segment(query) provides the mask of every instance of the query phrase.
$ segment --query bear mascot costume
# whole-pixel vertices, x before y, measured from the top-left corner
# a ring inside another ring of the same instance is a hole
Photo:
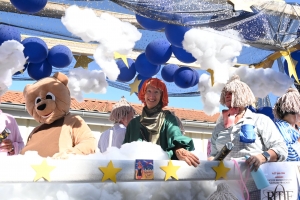
[[[23,93],[25,99],[27,112],[38,122],[42,124],[41,125],[33,129],[28,138],[27,143],[21,152],[21,154],[25,154],[26,151],[37,151],[40,156],[44,157],[63,158],[61,159],[68,158],[68,154],[78,154],[87,155],[95,152],[96,146],[96,139],[88,126],[80,116],[72,115],[69,112],[71,101],[70,93],[67,85],[68,81],[68,77],[62,73],[58,72],[52,77],[43,78],[35,83],[25,87]]]

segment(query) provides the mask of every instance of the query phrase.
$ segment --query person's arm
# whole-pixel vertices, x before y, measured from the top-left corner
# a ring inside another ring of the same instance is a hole
[[[19,154],[22,149],[23,149],[24,145],[23,139],[20,133],[17,122],[16,121],[12,116],[9,116],[10,123],[7,126],[7,127],[11,132],[11,136],[8,137],[9,141],[6,140],[6,142],[11,143],[12,147],[11,146],[9,150],[8,148],[8,155],[15,155]]]
[[[190,152],[190,151],[194,150],[194,145],[192,139],[186,136],[182,135],[180,128],[178,126],[177,121],[174,115],[170,114],[166,116],[165,125],[167,138],[168,142],[167,152],[169,156],[171,159],[175,159],[184,160],[189,166],[194,165],[192,166],[197,167],[200,163],[199,158]]]
[[[269,154],[269,162],[273,162],[282,161],[286,160],[288,153],[288,149],[284,140],[282,136],[278,130],[275,124],[270,118],[266,116],[260,115],[257,119],[256,126],[258,133],[259,134],[260,134],[264,144],[267,150],[266,152]],[[262,153],[254,155],[251,155],[249,159],[246,160],[246,162],[250,167],[251,165],[251,170],[253,170],[257,171],[260,165],[268,161]]]

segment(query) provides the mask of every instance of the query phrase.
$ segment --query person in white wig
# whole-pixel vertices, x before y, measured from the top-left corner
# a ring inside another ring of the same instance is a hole
[[[268,162],[285,161],[288,153],[287,147],[283,139],[273,121],[265,115],[251,112],[253,111],[247,108],[255,102],[255,98],[251,90],[247,84],[241,81],[237,75],[234,75],[226,84],[222,91],[220,99],[220,103],[228,108],[228,110],[222,110],[222,117],[217,123],[213,131],[211,141],[211,153],[207,160],[214,160],[214,157],[219,153],[226,143],[231,142],[233,143],[234,147],[225,159],[245,159],[245,156],[249,156],[246,162],[252,170],[257,170],[261,164]],[[248,181],[247,187],[250,195],[250,199],[259,198],[260,196],[260,192],[253,182]]]
[[[123,97],[114,105],[110,115],[110,121],[114,121],[114,126],[102,133],[100,139],[98,143],[98,147],[102,153],[106,151],[108,147],[114,146],[120,148],[123,143],[126,131],[126,128],[131,119],[134,117],[135,111],[133,107],[128,103],[124,97]]]
[[[300,135],[299,128],[297,124],[300,120],[300,95],[297,89],[291,87],[283,96],[278,99],[273,109],[273,112],[276,119],[275,122],[276,125],[284,139],[288,148],[288,152],[287,161],[300,161]]]

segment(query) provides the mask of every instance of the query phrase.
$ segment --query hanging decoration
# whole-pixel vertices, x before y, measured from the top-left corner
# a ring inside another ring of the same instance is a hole
[[[141,53],[137,58],[135,62],[135,67],[137,72],[143,76],[147,77],[151,77],[158,73],[158,72],[160,69],[160,65],[156,65],[152,64],[148,61],[146,56],[145,53]]]
[[[71,51],[67,46],[63,45],[57,45],[53,47],[49,50],[49,51],[47,59],[52,66],[58,68],[63,68],[68,66],[71,64],[73,57],[73,55]]]
[[[147,18],[140,15],[136,14],[136,19],[139,24],[145,29],[149,30],[153,30],[153,31],[162,29],[167,25],[164,23],[156,20],[150,19],[152,18]]]
[[[169,64],[167,65],[166,65],[162,68],[161,73],[161,75],[164,81],[169,82],[174,82],[174,75],[176,71],[179,67],[178,65],[174,64]]]
[[[141,80],[138,79],[138,76],[137,76],[134,81],[133,83],[129,84],[130,88],[130,95],[132,95],[134,93],[138,93],[139,91],[139,85],[141,81]]]
[[[85,55],[74,55],[74,57],[76,61],[76,63],[74,67],[75,68],[81,67],[85,69],[88,69],[89,62],[90,63],[94,60]]]
[[[293,75],[293,77],[298,84],[300,84],[298,76],[296,70],[296,66],[297,64],[293,58],[292,53],[300,49],[300,44],[295,45],[295,46],[284,51],[278,51],[272,54],[266,58],[266,59],[259,63],[255,65],[255,68],[271,68],[275,60],[278,59],[283,56],[286,59],[288,71],[288,74],[291,78]]]
[[[184,63],[192,63],[196,61],[196,57],[195,59],[192,54],[186,51],[185,49],[177,47],[173,45],[172,46],[172,51],[175,57],[180,61]]]
[[[127,60],[127,56],[119,53],[118,52],[114,52],[114,59],[121,59],[128,68],[129,68],[129,66]]]
[[[174,82],[178,87],[183,88],[188,88],[192,86],[193,83],[194,85],[195,79],[194,72],[191,68],[187,67],[180,67],[179,70],[178,68],[174,74]]]
[[[212,167],[215,172],[216,172],[216,176],[215,180],[219,180],[221,178],[227,179],[227,174],[229,170],[230,172],[230,168],[225,167],[224,162],[222,161],[220,161],[218,166]]]
[[[11,40],[15,40],[19,42],[21,42],[21,36],[20,32],[17,27],[16,29],[15,27],[2,24],[0,24],[0,46],[4,41]]]
[[[170,1],[152,0],[142,4],[141,5],[140,0],[110,0],[116,3],[146,17],[176,26],[199,28],[212,28],[218,31],[221,31],[234,29],[239,31],[243,38],[239,39],[242,42],[262,49],[271,50],[283,50],[291,47],[300,42],[298,31],[300,26],[300,8],[299,4],[290,4],[283,1],[252,1],[232,0],[231,2],[225,1],[191,0],[174,0]],[[182,38],[183,35],[178,30],[170,31],[170,25],[167,25],[165,29],[166,35],[171,44],[181,47],[181,39],[177,39],[177,45],[171,41],[169,36],[178,37]],[[226,32],[225,36],[231,38],[236,36]]]
[[[170,58],[172,54],[172,51],[170,43],[167,40],[163,39],[158,39],[154,40],[148,44],[145,50],[145,54],[148,61],[153,64],[156,65],[160,65],[166,63]]]
[[[180,25],[168,24],[165,29],[165,34],[169,42],[174,46],[181,48],[183,48],[182,41],[184,40],[184,36],[187,31],[191,29],[191,27],[181,26]]]
[[[48,77],[51,75],[52,71],[52,67],[50,63],[49,63],[47,59],[42,62],[38,63],[29,63],[27,70],[28,74],[31,78],[35,80],[39,80],[43,78]]]
[[[103,175],[102,179],[101,181],[103,182],[109,179],[115,183],[116,183],[116,174],[122,170],[122,168],[115,168],[112,162],[113,161],[110,161],[107,166],[108,167],[99,167],[100,171],[102,171]]]
[[[39,165],[31,165],[31,166],[36,172],[36,174],[34,178],[34,181],[36,181],[42,178],[46,179],[45,180],[50,182],[51,181],[50,178],[50,172],[55,169],[55,166],[49,166],[46,160],[43,160],[41,164]]]
[[[165,178],[164,180],[166,181],[170,178],[172,177],[177,180],[178,180],[177,171],[180,167],[181,166],[174,166],[171,159],[170,161],[169,159],[168,164],[167,166],[161,166],[160,168],[166,173]]]
[[[122,82],[126,82],[130,81],[135,77],[136,73],[135,64],[134,60],[127,58],[126,61],[127,59],[128,66],[122,61],[124,60],[118,59],[116,62],[118,67],[120,71],[120,73],[118,77],[117,78],[118,81]]]
[[[34,13],[38,12],[43,9],[46,5],[47,4],[47,0],[10,0],[10,1],[19,11],[27,13]]]
[[[46,43],[41,39],[37,37],[28,37],[21,42],[23,45],[25,49],[24,48],[24,53],[25,57],[28,57],[27,61],[31,63],[40,63],[44,61],[47,58],[48,54],[48,48]]]

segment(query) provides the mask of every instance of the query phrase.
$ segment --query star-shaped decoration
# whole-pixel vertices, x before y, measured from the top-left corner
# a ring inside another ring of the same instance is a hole
[[[94,60],[85,55],[74,55],[74,57],[76,61],[76,63],[74,67],[75,68],[81,67],[85,69],[88,69],[89,62],[90,63]]]
[[[122,60],[125,64],[127,67],[128,68],[129,68],[127,58],[127,56],[119,53],[118,52],[114,52],[114,59],[122,59]]]
[[[102,172],[104,174],[102,178],[102,182],[103,182],[109,179],[112,180],[115,184],[116,182],[116,174],[122,170],[122,168],[114,168],[112,161],[110,161],[108,165],[106,166],[108,167],[99,167],[99,168]]]
[[[300,84],[296,70],[297,61],[296,61],[291,57],[291,53],[288,51],[281,51],[282,57],[283,55],[286,60],[288,65],[288,72],[290,77],[292,77],[293,76],[297,83]]]
[[[253,12],[251,8],[251,6],[254,4],[250,1],[248,0],[244,1],[246,0],[228,0],[228,2],[232,3],[234,5],[234,9],[235,11],[239,11],[241,10],[249,12]]]
[[[137,94],[138,92],[138,87],[142,80],[139,80],[138,77],[136,77],[133,83],[129,84],[130,88],[131,88],[130,95],[136,92]]]
[[[31,166],[36,172],[36,176],[35,174],[34,181],[40,180],[38,179],[43,178],[46,180],[50,182],[50,172],[56,167],[54,166],[50,166],[48,165],[46,160],[42,160],[44,161],[39,165],[31,165]]]
[[[178,180],[177,173],[176,175],[177,170],[181,167],[179,166],[174,166],[171,160],[168,162],[168,166],[161,166],[160,168],[166,173],[165,177],[165,181],[171,177],[172,177],[177,180]]]
[[[227,179],[227,172],[230,171],[230,168],[225,167],[224,163],[222,162],[224,161],[220,161],[219,165],[214,167],[212,167],[215,172],[216,172],[216,176],[215,180],[217,180],[223,177],[225,179]]]

